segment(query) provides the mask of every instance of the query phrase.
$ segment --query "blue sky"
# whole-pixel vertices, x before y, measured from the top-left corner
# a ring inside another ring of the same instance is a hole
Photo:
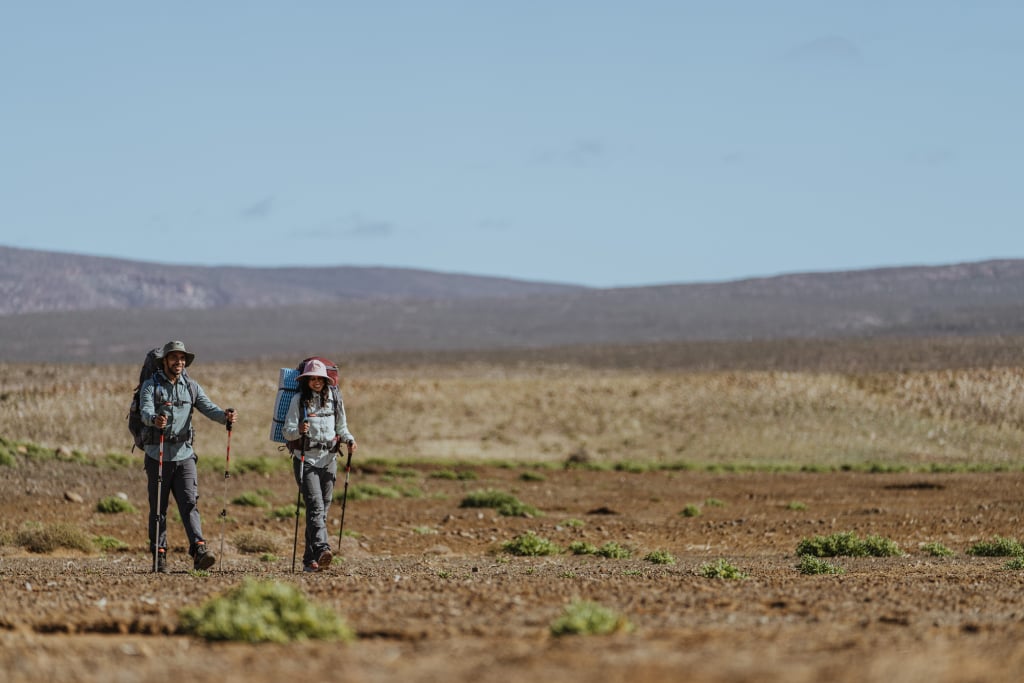
[[[0,245],[172,263],[211,265],[380,265],[572,283],[603,287],[727,280],[772,274],[1024,257],[1024,194],[1020,188],[1024,111],[1024,3],[1013,1],[748,1],[456,0],[356,2],[41,2],[7,2],[0,10],[0,80],[3,84],[0,145]]]

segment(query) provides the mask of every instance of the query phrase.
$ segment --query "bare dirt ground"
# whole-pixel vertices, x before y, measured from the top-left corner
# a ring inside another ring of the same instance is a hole
[[[23,462],[0,469],[0,530],[10,535],[27,523],[71,523],[90,534],[121,538],[129,548],[103,555],[64,550],[35,555],[11,543],[0,546],[0,668],[7,683],[46,681],[163,681],[204,680],[279,683],[283,680],[407,681],[608,681],[809,682],[813,681],[1010,682],[1024,677],[1024,572],[1003,569],[1006,558],[973,557],[964,552],[979,540],[1018,536],[1024,505],[1024,473],[950,474],[628,472],[474,466],[474,481],[430,477],[435,467],[353,468],[350,486],[374,484],[418,491],[400,498],[348,499],[345,528],[359,535],[343,539],[341,560],[319,575],[290,572],[294,519],[274,520],[267,509],[228,504],[229,522],[216,523],[224,502],[224,478],[201,470],[201,507],[208,542],[218,552],[223,532],[225,551],[207,577],[190,573],[180,523],[171,524],[171,574],[153,575],[147,548],[142,467],[106,469],[69,462]],[[178,633],[178,611],[231,588],[249,576],[296,583],[314,601],[334,608],[359,633],[349,644],[313,642],[288,645],[210,643]],[[893,558],[835,558],[845,574],[804,576],[796,570],[795,546],[802,538],[847,531],[880,535],[897,542],[907,555]],[[592,599],[627,616],[633,631],[609,636],[552,636],[548,627],[572,598]],[[565,547],[573,540],[619,543],[634,550],[631,560],[580,556],[517,557],[500,552],[500,545],[528,529]],[[273,474],[239,473],[228,480],[228,499],[248,490],[270,492],[274,508],[294,502],[295,488],[287,470]],[[459,507],[466,493],[488,488],[507,491],[544,512],[535,518],[501,517],[492,510]],[[256,528],[272,534],[279,544],[276,562],[237,552],[235,538]],[[96,501],[119,491],[126,492],[139,511],[112,515],[96,512]],[[708,579],[699,567],[722,557],[749,575],[743,580]],[[667,550],[678,559],[675,565],[656,565],[641,558],[652,550]],[[938,541],[956,552],[953,557],[932,557],[919,546]],[[701,507],[696,518],[678,514],[689,503]],[[340,505],[330,511],[336,540]],[[78,493],[85,502],[69,502],[64,493]]]

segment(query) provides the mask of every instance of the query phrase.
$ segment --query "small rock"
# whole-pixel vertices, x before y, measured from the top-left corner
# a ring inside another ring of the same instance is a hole
[[[115,494],[117,498],[127,501],[129,499],[127,494],[123,492],[118,492]]]
[[[64,496],[65,500],[75,503],[83,503],[84,501],[83,497],[79,494],[71,491],[65,491]]]

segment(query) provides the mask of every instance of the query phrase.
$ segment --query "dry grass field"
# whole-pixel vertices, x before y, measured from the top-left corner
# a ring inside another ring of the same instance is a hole
[[[481,355],[342,359],[342,385],[351,429],[360,440],[365,456],[393,460],[416,460],[560,462],[573,453],[586,452],[595,462],[772,468],[862,466],[1014,467],[1024,428],[1024,372],[1019,365],[994,365],[1009,358],[1002,348],[975,342],[977,365],[964,365],[963,351],[955,356],[957,367],[928,367],[929,351],[940,361],[954,354],[921,341],[918,354],[882,343],[874,351],[851,342],[855,357],[841,347],[818,349],[811,369],[791,369],[796,363],[777,344],[765,345],[775,356],[751,347],[710,369],[687,367],[679,359],[658,368],[659,347],[628,353],[620,349],[582,352],[575,358],[566,352]],[[138,371],[135,365],[0,364],[0,436],[90,455],[130,452],[125,416]],[[232,439],[235,457],[284,458],[268,437],[279,369],[294,360],[203,364],[200,359],[190,371],[217,404],[238,409],[241,417]],[[225,442],[223,429],[197,415],[197,452],[220,457]],[[888,356],[917,360],[915,369],[896,369]]]
[[[287,361],[196,363],[191,372],[216,402],[242,414],[231,441],[233,477],[223,480],[226,432],[197,415],[204,528],[215,550],[223,538],[227,550],[210,573],[188,571],[180,525],[170,524],[172,572],[162,577],[149,572],[142,463],[130,450],[125,417],[137,366],[0,364],[0,616],[0,667],[7,681],[179,681],[182,677],[254,683],[306,678],[363,681],[688,681],[1008,683],[1024,676],[1024,616],[1016,558],[976,552],[980,544],[1016,540],[1024,514],[1024,473],[1018,452],[1024,436],[1024,374],[997,343],[973,362],[930,362],[924,341],[917,351],[824,355],[804,368],[779,346],[749,347],[731,361],[689,364],[649,348],[483,354],[341,358],[349,425],[359,440],[339,561],[326,573],[305,575],[290,572],[295,491],[284,455],[267,439],[278,371]],[[353,643],[307,642],[285,645],[211,642],[183,633],[180,609],[197,605],[254,577],[296,586],[311,600],[343,616],[357,634]],[[900,551],[890,556],[827,557],[840,574],[809,574],[799,569],[798,544],[809,539],[850,534],[891,541]],[[629,624],[610,635],[555,636],[552,624],[577,599],[595,601]],[[505,491],[533,511],[510,515],[462,504],[470,494]],[[558,546],[551,555],[516,556],[505,545],[532,533]],[[97,502],[124,491],[136,512],[100,513]],[[627,556],[571,552],[584,547],[625,549]],[[29,541],[45,531],[57,547],[32,548]],[[237,502],[242,493],[263,501],[259,506]],[[330,520],[337,534],[339,505]]]

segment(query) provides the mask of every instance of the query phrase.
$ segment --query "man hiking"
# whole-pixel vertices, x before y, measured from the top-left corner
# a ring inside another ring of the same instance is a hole
[[[145,443],[145,466],[148,482],[150,552],[156,554],[155,569],[164,574],[167,570],[166,514],[170,493],[174,496],[189,544],[189,551],[195,570],[206,570],[214,564],[216,558],[207,547],[202,533],[197,501],[198,494],[197,457],[193,449],[192,411],[197,410],[210,419],[221,424],[234,423],[238,415],[233,409],[223,410],[209,399],[200,385],[189,377],[184,369],[194,362],[195,354],[188,351],[182,341],[171,341],[163,346],[157,357],[161,367],[154,375],[143,383],[140,390],[140,413],[143,424],[150,428]]]

